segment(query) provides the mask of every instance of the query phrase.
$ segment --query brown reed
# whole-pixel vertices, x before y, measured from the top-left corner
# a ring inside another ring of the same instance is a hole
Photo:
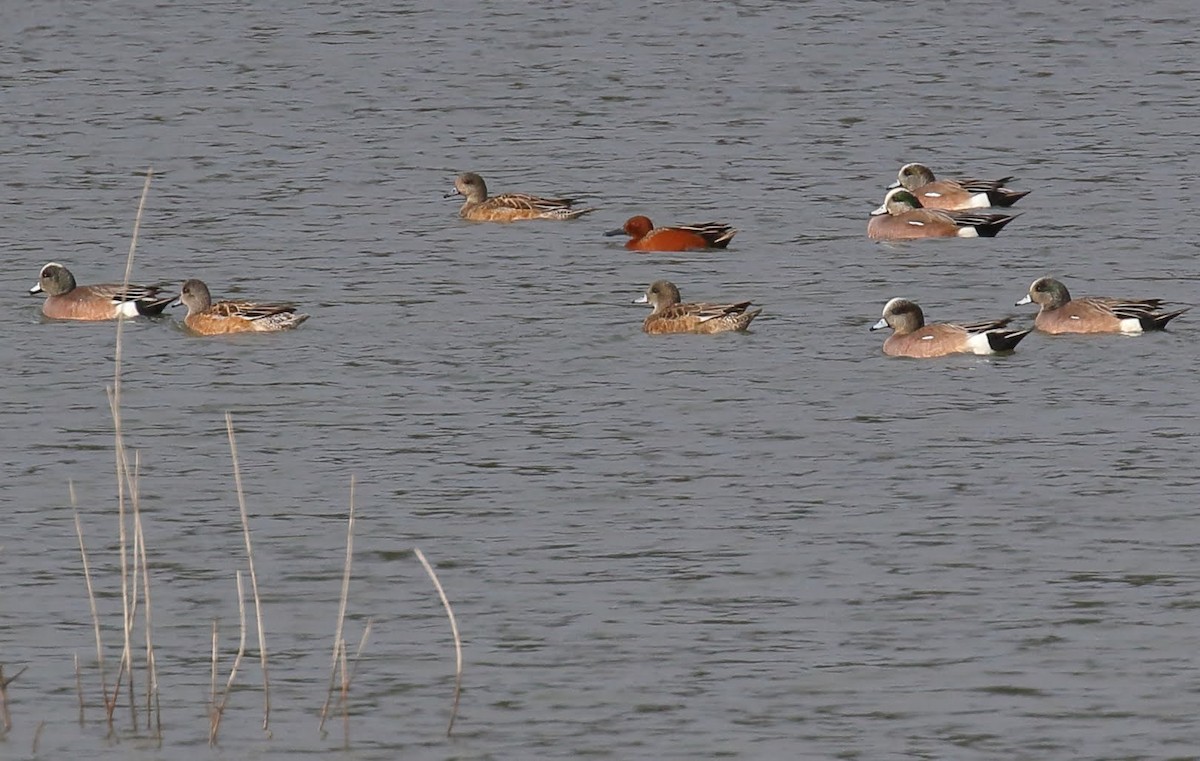
[[[242,578],[242,573],[239,569],[236,573],[236,581],[238,597],[240,631],[239,636],[239,646],[228,679],[218,703],[215,694],[215,683],[217,650],[216,625],[214,621],[213,644],[213,668],[214,694],[210,717],[210,723],[209,746],[216,745],[221,720],[229,699],[231,690],[245,651],[246,635],[246,624],[245,599]]]
[[[12,729],[12,722],[8,702],[7,687],[18,678],[26,671],[28,667],[22,667],[15,675],[6,678],[4,675],[4,665],[0,663],[0,738],[3,738]]]
[[[231,413],[227,411],[225,418],[233,465],[234,478],[242,524],[255,609],[261,668],[263,677],[264,699],[264,711],[263,730],[269,733],[270,708],[271,710],[267,653],[261,603],[258,588],[247,508],[246,507]]]
[[[347,527],[346,548],[340,597],[331,664],[330,676],[325,699],[321,710],[318,731],[323,732],[334,689],[339,658],[339,653],[344,653],[344,645],[343,634],[350,582],[353,556],[353,547],[355,516],[355,479],[352,474],[350,486],[349,511]],[[347,684],[344,691],[349,689]]]
[[[433,582],[448,616],[455,646],[456,658],[456,674],[452,709],[446,733],[450,737],[455,721],[460,701],[463,664],[461,643],[455,616],[442,586],[433,568],[420,549],[414,547],[414,552]]]
[[[151,717],[154,718],[155,735],[161,742],[162,732],[161,709],[158,686],[156,654],[153,644],[153,629],[150,578],[146,556],[146,547],[139,500],[134,499],[134,522],[135,544],[138,550],[135,560],[135,568],[140,561],[144,602],[144,633],[146,652],[146,730],[152,729]],[[135,486],[138,482],[137,477],[141,460],[135,451]]]
[[[69,480],[68,484],[76,531],[80,549],[82,563],[92,619],[97,653],[97,662],[100,675],[103,700],[111,729],[112,711],[107,682],[103,644],[98,611],[86,548],[77,504],[77,500],[73,482]],[[80,713],[82,722],[83,708],[82,692],[80,692]]]
[[[110,728],[122,671],[127,671],[129,679],[130,708],[134,726],[137,727],[136,704],[133,688],[134,678],[132,656],[132,640],[133,620],[136,598],[130,600],[131,584],[129,576],[129,559],[127,547],[126,508],[125,490],[128,484],[133,495],[136,495],[136,482],[131,482],[120,410],[124,316],[117,316],[113,384],[108,390],[109,401],[114,423],[114,435],[118,492],[119,548],[124,639],[122,657],[112,703],[108,709]],[[136,214],[122,287],[128,287],[132,272],[135,252],[146,201],[153,175],[153,169],[148,167]]]
[[[38,750],[40,739],[46,724],[46,720],[41,720],[36,726],[32,742],[31,751],[31,755],[36,758],[38,754]]]
[[[83,694],[82,684],[78,653],[73,653],[73,661],[77,694],[79,705],[79,723],[81,727],[84,725],[84,706],[85,706]]]

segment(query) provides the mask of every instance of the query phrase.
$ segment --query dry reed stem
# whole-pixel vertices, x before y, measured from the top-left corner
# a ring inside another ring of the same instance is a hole
[[[114,733],[113,720],[113,716],[119,697],[122,680],[125,675],[125,670],[127,662],[122,656],[114,683],[114,687],[111,702],[106,705],[107,719],[110,737]]]
[[[103,700],[103,704],[107,707],[109,703],[103,645],[98,611],[86,548],[76,498],[73,481],[69,481],[69,492],[85,578],[85,582],[93,624],[97,655],[97,661],[100,674]],[[82,691],[80,697],[80,711],[82,722],[83,704]],[[111,709],[108,713],[111,722]]]
[[[210,724],[215,713],[217,702],[216,688],[218,664],[218,619],[214,619],[212,624],[211,649],[210,694]]]
[[[245,651],[246,633],[245,599],[241,573],[239,569],[236,573],[236,579],[238,596],[240,629],[239,638],[239,646],[219,704],[214,703],[214,711],[210,721],[210,733],[209,742],[210,746],[216,744],[221,719],[229,698],[232,687]],[[215,632],[214,634],[214,663],[215,659]]]
[[[43,720],[38,723],[33,737],[31,751],[31,755],[35,757],[38,755],[38,748],[41,736],[46,724],[46,720]]]
[[[357,666],[371,631],[373,623],[372,619],[367,619],[367,621],[353,660],[351,664],[350,676],[351,680],[356,672]]]
[[[319,726],[319,733],[323,731],[334,688],[338,662],[339,650],[344,651],[343,633],[351,575],[355,516],[355,479],[352,474],[350,488],[349,511],[347,528],[346,549],[339,606],[332,657],[330,677],[325,700],[321,710]]]
[[[84,702],[81,677],[79,662],[79,658],[77,653],[73,653],[73,660],[75,676],[77,695],[79,703],[79,720],[80,726],[84,726]]]
[[[153,645],[153,631],[150,580],[146,555],[145,539],[139,501],[134,499],[134,519],[135,543],[140,552],[135,558],[135,566],[140,561],[142,576],[142,585],[144,600],[144,615],[146,656],[146,728],[151,730],[151,715],[155,717],[156,734],[161,739],[161,718],[158,688],[156,656]],[[137,452],[135,452],[135,485],[140,459]]]
[[[124,445],[119,400],[119,375],[113,386],[106,389],[111,412],[114,422],[114,444],[116,456],[116,474],[118,485],[118,546],[121,584],[123,647],[111,703],[106,704],[109,725],[111,726],[122,679],[128,668],[130,677],[131,711],[134,711],[132,665],[132,640],[133,610],[136,598],[130,600],[130,587],[126,521],[126,489],[130,482],[127,457]],[[120,328],[118,327],[117,347],[114,360],[119,370],[120,354]],[[133,724],[136,729],[137,724],[135,713]]]
[[[455,616],[448,599],[433,568],[420,549],[414,547],[414,552],[433,582],[448,616],[454,641],[456,654],[456,673],[453,704],[446,734],[450,736],[452,731],[460,701],[462,674],[462,648]]]
[[[12,726],[11,716],[9,711],[7,690],[8,686],[25,672],[28,667],[24,667],[11,677],[4,678],[4,666],[0,663],[0,726],[0,738],[3,738],[11,730]]]
[[[125,451],[120,410],[121,392],[121,370],[124,317],[118,316],[116,323],[116,337],[114,353],[114,379],[109,399],[113,417],[118,491],[119,545],[124,623],[124,644],[122,654],[122,666],[128,668],[129,678],[130,707],[134,727],[137,723],[133,684],[134,679],[132,657],[133,602],[129,598],[129,586],[125,507],[125,485],[129,477],[127,457]],[[135,217],[122,287],[128,287],[132,272],[134,257],[146,200],[154,171],[148,168]],[[116,700],[109,710],[110,724]],[[114,699],[119,687],[119,679],[114,691]]]
[[[343,730],[343,748],[348,749],[350,744],[349,727],[349,711],[348,706],[349,680],[347,667],[346,648],[344,640],[343,640],[339,649],[339,663],[341,680],[340,701],[342,710]]]
[[[227,411],[226,416],[227,431],[229,440],[236,488],[248,561],[252,592],[255,606],[256,621],[264,692],[264,710],[263,731],[269,731],[270,708],[270,694],[268,668],[268,658],[265,640],[262,611],[256,576],[248,515],[242,485],[239,463],[231,413]]]
[[[136,731],[138,724],[134,667],[133,642],[134,632],[139,604],[139,578],[138,574],[139,554],[144,554],[140,544],[142,538],[136,529],[140,513],[140,450],[134,450],[134,463],[132,476],[127,470],[125,475],[128,480],[129,503],[132,511],[133,529],[132,570],[129,582],[130,592],[130,604],[126,621],[127,632],[126,639],[130,647],[128,658],[128,690],[132,727]]]
[[[358,662],[365,647],[371,628],[372,622],[368,619],[354,657],[347,670],[345,642],[342,642],[342,649],[341,666],[343,678],[341,697],[343,712],[344,746],[347,750],[350,745],[349,722],[349,692],[352,680],[357,669]]]

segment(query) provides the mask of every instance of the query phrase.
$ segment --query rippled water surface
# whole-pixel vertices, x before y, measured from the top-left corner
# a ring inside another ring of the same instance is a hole
[[[0,132],[6,261],[0,299],[4,479],[0,483],[0,657],[5,667],[13,728],[0,743],[3,758],[51,758],[294,758],[344,747],[342,719],[317,732],[337,614],[351,477],[359,519],[346,634],[352,645],[373,624],[351,691],[348,758],[950,758],[954,759],[1191,758],[1200,753],[1197,635],[1200,628],[1200,548],[1197,544],[1198,313],[1140,337],[1028,338],[1012,357],[915,361],[886,358],[869,326],[891,296],[918,299],[932,320],[1033,315],[1013,306],[1036,276],[1057,275],[1076,292],[1197,302],[1195,204],[1200,46],[1192,0],[1101,3],[654,2],[166,3],[15,4],[1,12],[4,120]],[[172,318],[126,325],[123,405],[128,442],[138,450],[164,725],[163,746],[128,732],[128,708],[118,710],[119,738],[104,736],[91,623],[67,489],[74,481],[92,562],[111,678],[121,639],[113,433],[104,388],[113,382],[114,325],[44,322],[28,290],[45,261],[63,261],[84,283],[121,279],[145,168],[153,167],[133,279],[174,284],[199,276],[220,296],[297,301],[313,318],[294,333],[219,339],[189,337]],[[1017,176],[1023,215],[995,239],[880,246],[865,239],[866,217],[904,162],[921,161],[949,175]],[[264,735],[255,635],[222,723],[221,751],[206,751],[211,623],[220,618],[222,680],[237,648],[236,570],[247,568],[223,418],[234,413],[270,655],[272,736]],[[752,299],[765,309],[748,334],[648,338],[632,300],[658,277],[678,283],[686,299]],[[493,190],[579,196],[599,210],[573,223],[468,224],[442,196],[464,170],[481,172]],[[636,255],[602,234],[637,212],[662,223],[725,220],[741,230],[727,253]],[[412,547],[430,556],[456,610],[465,648],[464,693],[453,739],[444,738],[455,670],[449,624]],[[80,727],[72,655],[82,661],[88,710]]]

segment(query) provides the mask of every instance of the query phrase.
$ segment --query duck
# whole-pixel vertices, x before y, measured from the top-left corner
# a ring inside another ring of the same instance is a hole
[[[1031,284],[1025,297],[1016,302],[1017,306],[1035,303],[1040,307],[1034,323],[1036,329],[1048,334],[1089,333],[1114,333],[1137,334],[1150,330],[1163,330],[1171,320],[1189,311],[1190,307],[1167,312],[1161,311],[1164,301],[1160,299],[1127,299],[1099,296],[1072,298],[1066,286],[1060,281],[1051,277],[1041,277]]]
[[[1014,178],[1010,176],[994,180],[968,178],[939,180],[927,166],[919,163],[907,163],[898,171],[898,180],[890,188],[903,187],[915,195],[923,207],[948,210],[994,207],[1010,207],[1032,191],[1015,191],[1003,186]]]
[[[762,309],[749,309],[752,303],[748,301],[724,304],[706,303],[681,303],[680,291],[671,281],[659,280],[651,284],[643,295],[633,303],[650,304],[654,310],[643,322],[643,331],[651,335],[681,333],[706,334],[745,330]]]
[[[892,298],[884,307],[881,319],[870,327],[872,331],[890,327],[893,332],[884,342],[883,351],[890,356],[921,358],[939,357],[960,353],[987,355],[1011,352],[1033,329],[1005,330],[1006,326],[1012,321],[1011,317],[972,323],[940,323],[926,324],[921,307],[913,301],[902,298]]]
[[[895,188],[888,191],[883,204],[872,212],[867,225],[868,237],[879,240],[900,240],[948,237],[993,237],[1019,215],[1005,212],[951,211],[924,208],[911,192],[903,188]]]
[[[189,279],[182,284],[179,297],[173,304],[186,306],[188,311],[184,319],[185,326],[194,333],[201,335],[216,335],[251,332],[276,332],[297,327],[310,317],[306,314],[298,314],[294,305],[285,303],[258,303],[247,301],[220,301],[213,304],[208,286],[200,279]]]
[[[507,193],[489,197],[485,182],[479,174],[467,171],[456,178],[453,190],[443,197],[449,198],[458,195],[464,196],[465,200],[459,211],[460,218],[472,221],[505,223],[530,219],[543,219],[566,220],[574,219],[596,210],[592,208],[572,208],[577,200],[568,198],[545,198],[519,193]]]
[[[164,292],[159,286],[132,284],[102,284],[79,286],[68,268],[58,262],[49,262],[41,269],[38,282],[30,289],[29,294],[46,293],[47,297],[42,305],[42,314],[52,319],[90,321],[112,320],[120,317],[157,316],[176,298],[176,294]]]
[[[641,251],[677,252],[718,248],[724,250],[738,231],[727,224],[714,222],[672,227],[655,227],[648,217],[639,215],[629,218],[621,228],[603,233],[607,236],[627,235],[631,238],[624,244],[627,249]]]

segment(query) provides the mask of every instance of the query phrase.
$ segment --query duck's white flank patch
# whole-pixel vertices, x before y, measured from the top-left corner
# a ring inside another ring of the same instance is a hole
[[[1134,334],[1143,332],[1143,327],[1139,319],[1134,318],[1128,318],[1120,320],[1119,328],[1122,333],[1127,333]]]
[[[979,236],[977,229],[973,226],[967,226],[963,227],[959,227],[957,233],[957,237],[975,238]]]
[[[979,193],[972,196],[968,199],[967,206],[969,208],[985,208],[991,206],[991,201],[986,193]]]
[[[139,316],[136,302],[132,301],[124,301],[117,304],[117,313],[124,316],[131,317]]]
[[[994,353],[990,343],[986,332],[969,335],[966,345],[971,352],[975,354],[990,354]]]

